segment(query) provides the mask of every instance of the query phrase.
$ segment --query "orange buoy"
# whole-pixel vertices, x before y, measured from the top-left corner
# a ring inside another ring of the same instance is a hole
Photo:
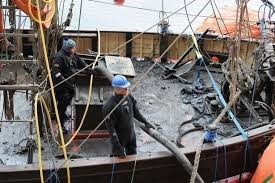
[[[251,183],[275,183],[275,157],[274,159],[275,151],[275,138],[273,138],[273,139],[269,145],[265,150],[260,160],[257,168],[252,178]]]
[[[28,7],[28,0],[13,0],[13,3],[20,9],[25,13],[30,16],[31,13],[32,13],[35,18],[38,19],[38,14],[37,7],[33,5],[31,5],[31,12],[30,11]],[[54,9],[52,7],[50,7],[55,5],[51,4],[51,6],[46,5],[41,11],[41,16],[45,16],[47,21],[43,23],[43,27],[48,29],[51,24],[51,19],[48,18],[51,17],[52,17],[54,13]],[[56,2],[52,1],[51,3],[54,3]]]
[[[123,5],[125,1],[126,0],[114,0],[115,4],[118,5]]]

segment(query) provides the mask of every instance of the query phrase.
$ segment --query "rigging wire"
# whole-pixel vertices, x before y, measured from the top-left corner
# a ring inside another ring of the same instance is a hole
[[[155,24],[151,26],[144,31],[138,34],[129,40],[115,48],[108,53],[113,53],[123,47],[130,42],[142,35],[146,32],[154,27],[160,25],[158,24],[162,22],[160,21]],[[78,74],[82,72],[91,66],[92,66],[93,63],[92,63],[88,65],[82,69],[81,69],[73,74],[62,81],[53,86],[53,88],[54,88],[65,82]],[[165,20],[174,15],[178,12],[182,10],[184,7],[184,6],[178,9],[174,12],[163,19]],[[197,0],[195,0],[191,1],[191,2],[187,4],[187,6],[191,4]],[[43,92],[48,92],[52,89],[47,89],[49,90],[47,90]],[[102,60],[103,58],[102,56],[98,61]],[[198,16],[196,16],[195,18],[196,19]],[[201,13],[197,14],[199,15]],[[181,35],[180,33],[179,35]]]
[[[129,183],[133,183],[134,179],[134,178],[136,167],[138,157],[138,153],[134,156],[136,156],[135,159],[133,170],[132,177],[131,178],[131,182]]]
[[[62,0],[61,0],[59,4],[59,8],[61,8],[61,3],[62,3],[61,17],[60,22],[61,24],[63,20],[64,8],[65,4],[65,0]],[[63,4],[62,2],[63,1]]]
[[[42,113],[43,124],[44,126],[46,138],[47,144],[50,152],[51,158],[50,160],[52,164],[52,166],[54,169],[56,171],[56,167],[54,159],[55,159],[53,155],[53,151],[51,146],[50,141],[48,130],[48,128],[46,124],[46,121],[44,112],[42,103],[40,101],[40,106]],[[54,177],[58,180],[59,180],[58,176],[59,175],[55,172],[51,172],[51,173],[55,173],[56,176]],[[48,157],[47,159],[49,160]],[[52,171],[52,168],[51,169]]]
[[[195,33],[195,32],[191,24],[188,13],[186,5],[186,0],[184,0],[185,9],[186,15],[190,28],[193,33],[194,35]],[[210,1],[211,3],[211,0]]]
[[[113,178],[115,170],[116,159],[113,155],[113,160],[112,171],[111,176],[110,183],[113,183]]]
[[[54,107],[58,124],[60,126],[61,126],[57,105],[54,91],[50,68],[49,63],[46,46],[45,42],[45,38],[44,34],[43,25],[42,25],[45,20],[43,22],[41,19],[40,7],[39,0],[36,0],[37,7],[38,13],[38,19],[36,19],[33,15],[31,11],[31,0],[28,0],[28,6],[32,19],[38,23],[39,24],[40,34],[42,44],[43,52],[46,64],[49,80],[51,88],[51,92],[54,104]],[[67,156],[66,147],[64,147],[62,148],[64,156],[64,157],[66,161],[66,165],[67,177],[68,183],[70,183],[71,182],[70,177],[70,172]],[[44,182],[43,175],[42,164],[42,160],[40,156],[39,160],[40,164],[40,170],[41,182]],[[59,128],[59,131],[62,145],[64,145],[65,144],[62,130],[63,129]],[[37,94],[35,98],[35,108],[36,112],[35,114],[37,114],[37,103],[38,97],[40,95]],[[37,126],[38,122],[38,118],[37,115],[36,116],[36,124],[39,134],[39,126]],[[49,3],[54,2],[53,5],[55,5],[55,0],[49,0]],[[40,146],[40,152],[41,150],[41,145],[39,142]],[[38,155],[41,156],[41,153]],[[46,1],[44,0],[43,0],[44,2]]]
[[[77,33],[78,31],[77,44],[78,46],[79,40],[79,35],[81,22],[82,10],[83,4],[83,0],[80,0],[80,8],[79,13],[78,26]],[[97,48],[100,49],[101,49],[101,47]]]
[[[132,88],[129,92],[129,94],[124,97],[105,117],[84,140],[80,143],[78,147],[74,149],[74,150],[70,156],[68,158],[72,157],[77,151],[90,137],[105,121],[116,109],[134,89],[138,88],[137,87],[140,83],[157,64],[158,62],[168,51],[176,42],[187,29],[189,26],[188,24],[184,29],[181,34],[177,36],[174,41],[173,41],[159,58],[155,62],[142,76],[133,86]],[[207,1],[207,2],[203,7],[198,14],[198,15],[209,5],[210,1]],[[57,170],[58,170],[69,160],[64,160],[64,161],[59,167]],[[190,22],[194,22],[195,21],[197,17],[193,17],[195,18]]]
[[[215,1],[216,0],[213,0],[213,2],[216,8],[220,18],[223,23],[225,28],[227,32],[228,35],[229,32],[226,25],[224,20],[225,20],[222,16],[218,7]],[[234,20],[234,19],[233,18],[233,20]]]
[[[125,5],[121,5],[123,6],[119,6],[121,7],[135,9],[140,10],[153,12],[158,13],[162,11],[160,10],[154,9],[141,7],[135,6]],[[117,6],[115,3],[111,3],[97,0],[89,0],[89,1],[102,4]],[[201,15],[197,17],[212,18],[216,18],[213,16]],[[186,16],[186,13],[183,13],[177,12],[176,15],[181,15]],[[164,11],[165,14],[169,14],[174,12],[168,11]],[[223,18],[226,20],[236,20],[233,18]],[[188,14],[189,16],[193,16],[193,17],[197,15],[195,14]],[[255,22],[254,20],[253,22]]]
[[[64,145],[60,145],[57,140],[56,140],[54,136],[53,137],[56,144],[60,146],[58,147],[67,147],[73,140],[78,134],[82,127],[84,123],[86,116],[87,116],[90,105],[90,104],[92,97],[93,82],[94,78],[93,75],[91,75],[90,80],[89,88],[88,92],[87,103],[85,107],[85,109],[80,122],[79,126],[70,139]],[[97,30],[98,36],[98,47],[99,49],[97,53],[96,59],[93,63],[92,68],[93,70],[98,62],[98,58],[99,58],[101,53],[100,48],[101,47],[100,44],[101,39],[100,38],[100,32],[101,31]],[[45,108],[45,109],[49,114],[48,108]],[[50,125],[50,126],[53,132],[53,130],[52,125]],[[61,128],[61,126],[58,127]]]
[[[216,22],[218,27],[221,35],[223,39],[224,37],[223,32],[222,31],[218,20],[216,14],[213,4],[213,1],[212,3],[213,0],[211,0],[211,6]]]

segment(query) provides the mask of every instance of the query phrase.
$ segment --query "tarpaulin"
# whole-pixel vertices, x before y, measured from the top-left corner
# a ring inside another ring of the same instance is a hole
[[[215,18],[213,14],[205,19],[202,24],[198,27],[196,31],[199,33],[202,33],[207,29],[213,30],[215,34],[221,35],[234,36],[234,35],[236,31],[236,24],[237,6],[233,5],[227,5],[220,9],[220,15],[218,11],[214,11],[217,17],[217,19]],[[258,13],[259,12],[248,9],[247,14],[245,10],[244,16],[244,20],[241,29],[241,38],[260,38],[260,32],[258,24],[257,26],[258,17]],[[239,8],[239,12],[240,14],[240,10]],[[238,31],[238,26],[237,29]]]

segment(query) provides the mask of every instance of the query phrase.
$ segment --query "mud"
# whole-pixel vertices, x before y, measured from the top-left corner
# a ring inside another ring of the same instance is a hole
[[[175,142],[178,135],[178,128],[183,121],[189,120],[193,117],[198,115],[191,104],[184,104],[181,95],[181,90],[189,86],[180,82],[178,79],[172,79],[166,80],[160,79],[163,71],[160,67],[155,66],[132,93],[138,102],[139,109],[145,116],[156,128],[161,133],[167,137],[170,141]],[[30,136],[29,127],[30,123],[3,123],[1,127],[0,137],[0,158],[5,165],[26,164],[27,160],[27,154],[25,150],[26,143],[28,138],[32,138],[36,139],[36,135]],[[92,139],[87,141],[77,152],[76,155],[86,158],[98,156],[108,156],[110,151],[110,144],[108,139],[102,139],[96,140]],[[136,126],[138,153],[149,152],[167,151],[167,149],[161,145]],[[15,113],[16,119],[25,120],[30,120],[32,114],[30,101],[25,99],[25,93],[16,93],[15,98]],[[42,143],[43,151],[43,160],[49,161],[55,159],[54,156],[61,154],[61,149],[57,147],[51,139],[49,146],[45,136]],[[152,61],[133,61],[137,76],[131,79],[132,86],[137,82],[153,63]],[[219,124],[219,138],[225,138],[222,136],[228,136],[238,131],[232,122],[231,123]],[[181,141],[184,146],[188,146],[201,137],[203,130],[192,132],[184,136]],[[193,82],[196,78],[198,72],[194,69],[182,77]],[[72,153],[82,141],[78,140],[72,143],[68,148],[68,153]],[[208,73],[201,71],[201,77],[205,82],[207,86],[212,87],[207,74]],[[183,126],[181,130],[187,130],[194,127],[193,123],[189,123]],[[222,79],[221,74],[212,73],[214,77],[220,84]],[[36,150],[34,157],[34,163],[38,162]],[[246,121],[241,124],[245,127],[250,125]],[[2,112],[2,95],[1,93],[0,108]],[[251,124],[255,123],[251,120]],[[202,121],[206,124],[208,122]]]

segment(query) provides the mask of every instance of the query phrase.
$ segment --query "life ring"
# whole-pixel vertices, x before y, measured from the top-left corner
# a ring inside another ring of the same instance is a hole
[[[49,18],[54,16],[52,15],[56,12],[55,11],[53,7],[55,7],[55,1],[51,1],[50,3],[45,5],[45,6],[41,11],[41,17],[45,16],[45,18],[47,21],[43,23],[43,27],[45,28],[49,28],[51,24],[52,18]],[[37,20],[38,18],[38,14],[37,7],[33,5],[31,5],[31,13],[30,10],[28,7],[28,0],[13,0],[13,3],[20,9],[25,13],[30,16],[32,14]]]

